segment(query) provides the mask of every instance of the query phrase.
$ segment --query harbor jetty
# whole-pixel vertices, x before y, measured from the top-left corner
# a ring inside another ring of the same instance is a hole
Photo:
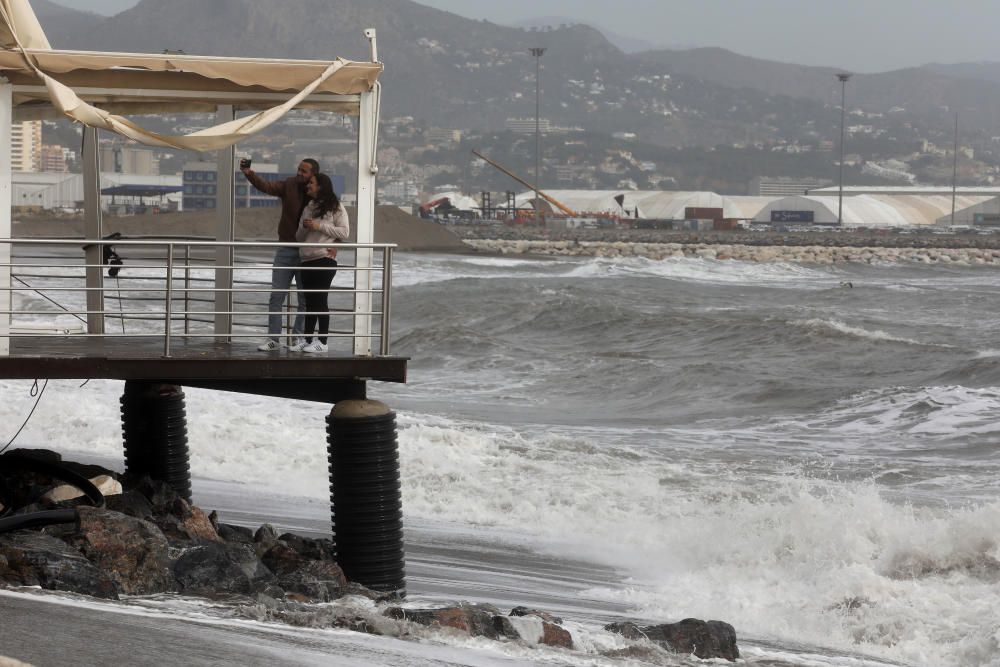
[[[488,226],[464,226],[451,228],[469,245],[482,253],[512,255],[603,257],[640,257],[655,260],[674,258],[693,258],[758,262],[790,262],[832,264],[849,262],[880,263],[909,262],[966,265],[1000,265],[1000,235],[938,234],[899,234],[864,232],[819,232],[797,233],[760,232],[679,232],[663,230],[584,229],[568,230],[553,230],[537,228]]]

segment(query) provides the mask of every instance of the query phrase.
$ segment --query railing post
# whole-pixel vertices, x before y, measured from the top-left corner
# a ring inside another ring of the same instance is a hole
[[[0,238],[12,239],[12,186],[13,172],[11,164],[11,150],[13,115],[12,85],[4,78],[0,76]],[[10,243],[0,243],[0,282],[0,310],[10,312],[12,301],[12,270],[10,266],[13,250]],[[10,352],[10,334],[12,315],[8,312],[0,314],[0,356],[8,356]]]
[[[393,247],[384,247],[383,253],[382,290],[380,346],[380,355],[385,356],[389,355],[390,345],[391,290],[392,278],[392,271],[393,251]]]
[[[184,275],[184,296],[183,300],[184,308],[184,334],[190,334],[190,275],[191,269],[190,244],[184,245],[184,264],[185,268]]]
[[[371,91],[360,93],[359,133],[358,142],[358,178],[356,220],[358,244],[374,244],[375,184],[377,171],[376,150],[378,115],[378,97],[376,88]],[[372,296],[371,292],[372,278],[373,252],[371,248],[358,248],[355,252],[356,259],[354,312],[353,347],[355,356],[372,356]]]
[[[235,146],[218,150],[216,185],[216,240],[230,245],[218,246],[216,250],[215,289],[215,319],[214,328],[215,340],[232,341],[233,319],[231,313],[234,309],[233,281],[235,253],[232,244],[235,234],[235,207],[234,202],[235,180]],[[235,118],[235,108],[231,105],[222,105],[217,107],[217,123],[232,122]]]
[[[96,241],[103,237],[103,227],[100,188],[100,168],[98,138],[98,129],[84,126],[83,169],[85,222],[85,239]],[[87,246],[85,251],[86,271],[86,293],[88,334],[105,334],[105,312],[103,269],[103,248],[101,244],[94,243]]]
[[[171,335],[172,305],[173,292],[172,278],[174,255],[174,243],[167,243],[167,270],[166,279],[165,314],[164,357],[170,357]]]

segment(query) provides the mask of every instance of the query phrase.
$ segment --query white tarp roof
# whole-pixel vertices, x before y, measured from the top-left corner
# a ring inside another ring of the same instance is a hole
[[[581,214],[596,213],[621,214],[622,208],[614,198],[626,193],[621,190],[554,190],[544,189],[542,192],[570,209]],[[515,203],[518,208],[530,208],[535,196],[535,192],[530,190],[516,195]],[[548,208],[555,208],[543,199],[543,205]],[[631,211],[635,206],[625,206]]]
[[[995,221],[1000,214],[1000,197],[956,197],[956,210],[954,218],[955,224],[970,225],[974,224],[976,215],[988,216]],[[941,225],[951,225],[951,210],[950,205],[947,212],[939,216],[935,223]],[[970,204],[968,200],[978,200]]]
[[[932,195],[858,195],[844,197],[842,221],[845,226],[869,226],[902,227],[932,225],[946,212],[951,213],[951,197]],[[757,222],[771,222],[771,211],[813,211],[816,224],[832,224],[837,222],[838,197],[832,196],[810,196],[783,197],[766,206],[756,217]],[[985,201],[988,197],[970,196],[956,197],[956,208],[963,208]]]
[[[686,208],[713,208],[722,209],[724,218],[734,218],[739,217],[739,211],[722,196],[713,192],[698,191],[692,192],[676,191],[640,191],[627,193],[626,208],[638,206],[640,218],[679,220],[687,218]]]
[[[724,218],[739,219],[752,219],[764,206],[778,198],[765,197],[725,196],[710,192],[686,191],[577,190],[546,190],[546,194],[582,215],[604,213],[634,217],[637,208],[639,218],[650,219],[684,219],[687,207],[708,208],[722,208]],[[534,198],[533,190],[517,194],[516,203],[519,208],[528,207]],[[622,204],[618,203],[617,197],[622,197]]]
[[[205,151],[227,147],[265,128],[296,106],[357,113],[358,100],[335,98],[372,91],[383,68],[379,62],[312,61],[64,51],[50,49],[49,44],[27,0],[0,0],[0,74],[14,84],[15,113],[19,119],[49,115],[52,109],[78,122],[112,131],[144,144]],[[191,111],[211,111],[223,104],[245,109],[263,109],[259,113],[184,136],[165,136],[148,131],[116,113],[145,113]]]
[[[447,200],[454,209],[465,211],[478,211],[482,208],[481,204],[472,197],[468,196],[456,191],[457,192],[447,192],[435,194],[429,198],[425,204],[432,201],[443,200]]]

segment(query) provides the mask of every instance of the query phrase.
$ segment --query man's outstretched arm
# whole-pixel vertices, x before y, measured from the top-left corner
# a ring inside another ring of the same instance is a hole
[[[270,195],[283,198],[286,194],[286,180],[270,181],[258,176],[251,168],[241,170],[248,181],[256,188],[260,191]]]

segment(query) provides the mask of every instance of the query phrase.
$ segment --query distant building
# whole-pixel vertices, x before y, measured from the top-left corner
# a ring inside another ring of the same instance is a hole
[[[443,128],[431,128],[425,132],[425,138],[432,144],[438,144],[459,143],[462,138],[462,131],[457,129]]]
[[[11,156],[11,171],[36,172],[41,170],[41,133],[42,125],[41,121],[25,121],[12,123]]]
[[[159,174],[159,161],[152,150],[121,146],[105,146],[100,149],[100,163],[104,170],[115,173],[132,174],[148,176],[154,176]]]
[[[805,195],[807,191],[832,185],[832,181],[828,180],[809,178],[775,177],[756,177],[750,181],[748,189],[748,196],[786,196]]]
[[[69,171],[66,156],[66,149],[58,145],[42,145],[40,153],[40,159],[41,163],[40,168],[41,172],[60,173],[64,173]]]
[[[533,118],[508,118],[505,123],[506,129],[517,134],[534,134],[536,130],[536,120]],[[551,131],[551,124],[549,119],[545,118],[538,118],[538,128],[541,134],[545,134]]]
[[[392,180],[385,183],[379,187],[379,200],[385,203],[411,203],[415,201],[419,198],[419,189],[416,183],[411,180]]]
[[[184,165],[182,178],[184,210],[211,209],[216,208],[217,184],[217,165],[213,162],[189,162]],[[235,172],[235,208],[275,207],[280,205],[280,200],[273,196],[260,192],[247,181],[241,172]],[[265,180],[282,180],[295,174],[279,173],[276,164],[254,163],[254,171]],[[340,194],[342,199],[346,181],[343,176],[329,174],[336,193]]]
[[[182,178],[183,194],[183,206],[184,210],[212,209],[216,208],[217,186],[217,165],[213,162],[189,162],[184,165]],[[241,172],[235,172],[235,207],[240,208],[273,207],[281,204],[278,198],[262,193],[248,183]],[[254,171],[267,180],[280,180],[293,174],[278,174],[277,164],[254,164]]]
[[[84,184],[82,174],[72,173],[14,172],[12,186],[12,204],[17,207],[39,208],[49,210],[64,208],[82,208],[84,198]],[[142,176],[103,172],[99,175],[102,189],[124,186],[135,186],[178,187],[181,183],[180,176]],[[116,201],[115,195],[101,195],[102,206],[106,209]],[[173,194],[164,196],[165,203],[176,202],[180,198]]]

